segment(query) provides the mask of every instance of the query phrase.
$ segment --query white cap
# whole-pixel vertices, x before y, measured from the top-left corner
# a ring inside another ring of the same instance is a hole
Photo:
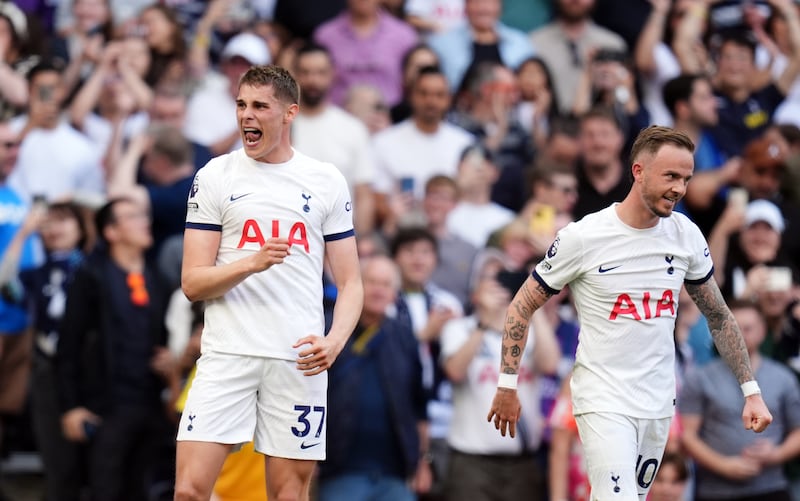
[[[747,206],[745,214],[745,223],[748,227],[754,223],[760,221],[766,222],[775,230],[780,233],[784,230],[785,225],[784,220],[779,208],[773,203],[769,201],[761,199],[750,202]]]
[[[260,37],[252,33],[240,33],[229,40],[226,44],[221,54],[223,59],[229,59],[235,57],[241,57],[254,65],[262,65],[269,64],[271,60],[269,49],[265,41]]]
[[[12,25],[11,27],[19,38],[23,40],[27,39],[27,18],[23,11],[12,2],[0,1],[0,14],[8,19]]]

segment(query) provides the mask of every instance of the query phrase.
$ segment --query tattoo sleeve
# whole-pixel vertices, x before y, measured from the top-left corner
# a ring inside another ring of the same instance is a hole
[[[518,374],[521,359],[527,340],[529,323],[533,313],[545,303],[552,295],[530,276],[514,297],[507,311],[502,342],[502,350],[500,372],[507,374]]]
[[[740,384],[750,380],[754,379],[747,349],[739,328],[730,310],[724,300],[715,280],[712,278],[700,285],[686,284],[687,292],[700,310],[706,317],[713,340],[721,356],[730,368]]]

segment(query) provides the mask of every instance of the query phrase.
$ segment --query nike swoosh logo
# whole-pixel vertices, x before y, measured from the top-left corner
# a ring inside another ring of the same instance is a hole
[[[232,202],[249,195],[253,193],[246,193],[237,196],[232,194],[230,197],[230,201]]]
[[[320,444],[320,442],[316,442],[318,443],[309,444],[301,443],[300,448],[304,450],[307,449],[311,448]]]
[[[604,273],[615,269],[623,265],[620,265],[614,266],[606,268],[603,268],[602,264],[598,269],[599,274],[600,273]]]

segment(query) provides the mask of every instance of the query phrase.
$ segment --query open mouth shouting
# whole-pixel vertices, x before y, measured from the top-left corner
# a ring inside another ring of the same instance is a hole
[[[243,127],[242,132],[245,146],[252,147],[257,145],[262,137],[262,133],[259,129],[251,127]]]

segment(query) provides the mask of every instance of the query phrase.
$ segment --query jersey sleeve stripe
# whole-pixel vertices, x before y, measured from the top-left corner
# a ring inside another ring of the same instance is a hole
[[[702,284],[706,282],[713,276],[714,272],[714,268],[713,265],[711,269],[705,277],[698,279],[691,280],[689,279],[684,279],[684,283],[696,285],[698,285]]]
[[[536,272],[535,268],[531,274],[531,276],[550,294],[555,295],[559,293],[560,291],[549,286],[542,277]]]
[[[328,242],[342,239],[350,237],[355,235],[354,230],[352,229],[347,231],[324,236],[324,241]]]
[[[217,231],[221,232],[223,226],[215,224],[201,223],[188,222],[185,224],[185,228],[190,229],[194,229],[212,231]]]

